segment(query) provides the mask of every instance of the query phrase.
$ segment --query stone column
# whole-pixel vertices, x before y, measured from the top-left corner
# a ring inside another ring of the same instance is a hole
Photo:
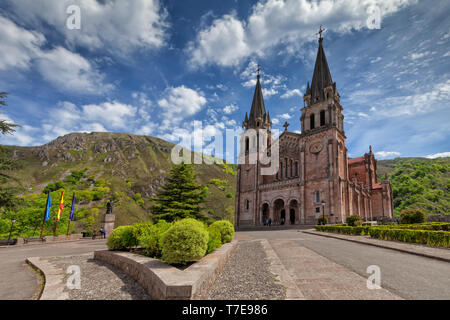
[[[106,229],[106,236],[109,237],[109,236],[112,232],[114,228],[115,219],[115,215],[113,214],[103,214],[101,217],[101,229],[102,227],[105,231]]]

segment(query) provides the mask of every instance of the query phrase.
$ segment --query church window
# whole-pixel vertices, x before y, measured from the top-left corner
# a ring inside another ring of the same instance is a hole
[[[317,207],[316,209],[316,213],[320,213],[320,207]]]
[[[320,126],[324,126],[325,124],[325,112],[324,110],[320,112]]]
[[[285,164],[286,164],[285,169],[286,173],[285,171],[285,177],[288,178],[288,159],[285,159]]]
[[[299,175],[299,164],[296,160],[295,165],[295,174],[297,178]]]
[[[280,162],[280,179],[283,179],[283,164],[284,163]]]
[[[260,126],[260,122],[258,121],[257,123],[257,127],[259,127]]]
[[[290,177],[293,177],[293,162],[294,161],[290,160]]]
[[[246,210],[249,210],[249,206],[250,202],[249,200],[246,200]]]
[[[316,191],[316,203],[320,203],[320,191]]]
[[[312,114],[310,116],[310,130],[314,129],[315,127],[315,116],[316,115]]]
[[[248,155],[249,151],[249,137],[246,137],[245,140],[245,153],[247,153]]]

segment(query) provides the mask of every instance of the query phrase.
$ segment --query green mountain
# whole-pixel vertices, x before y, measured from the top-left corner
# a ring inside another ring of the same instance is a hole
[[[17,181],[12,183],[20,190],[20,196],[23,200],[23,207],[16,212],[0,214],[0,236],[8,233],[11,217],[17,218],[17,230],[28,235],[38,234],[46,200],[46,191],[52,191],[52,220],[57,214],[61,192],[63,189],[65,206],[58,233],[66,233],[72,193],[76,193],[77,202],[76,219],[73,229],[77,231],[90,231],[94,228],[98,228],[100,215],[106,211],[106,204],[111,198],[114,202],[114,212],[116,216],[116,225],[122,225],[151,219],[150,209],[152,200],[172,165],[170,158],[173,144],[157,138],[120,133],[74,133],[59,138],[43,146],[33,147],[22,147],[8,146],[4,147],[11,158],[17,159],[23,165],[21,170],[12,172]],[[393,187],[394,203],[396,215],[405,208],[422,208],[429,214],[448,214],[450,205],[449,192],[450,187],[449,158],[431,160],[422,158],[399,158],[392,160],[378,160],[378,173],[380,177],[388,174]],[[233,220],[234,212],[236,177],[236,164],[210,165],[195,165],[198,183],[208,186],[209,193],[201,213],[214,219],[228,219]],[[49,221],[46,226],[46,232],[51,235],[54,221]]]
[[[20,187],[22,196],[34,214],[40,217],[34,224],[38,223],[42,216],[46,202],[45,192],[52,191],[52,214],[57,211],[59,204],[60,190],[64,190],[65,209],[63,216],[69,216],[72,192],[76,192],[77,207],[75,228],[80,231],[98,228],[99,214],[104,213],[107,201],[113,199],[117,226],[150,219],[151,198],[155,196],[158,189],[172,165],[171,152],[174,145],[158,138],[120,133],[72,133],[57,139],[43,146],[33,147],[19,147],[9,146],[5,147],[10,156],[23,164],[22,170],[14,171],[13,176],[18,179],[14,184]],[[202,213],[212,218],[225,218],[232,219],[234,215],[234,198],[236,179],[236,165],[221,164],[210,165],[195,165],[198,182],[209,187],[209,193]]]
[[[380,177],[388,173],[389,179],[393,188],[394,208],[397,215],[404,209],[413,208],[423,209],[428,214],[449,214],[450,210],[450,198],[449,194],[450,188],[450,158],[427,159],[425,158],[397,158],[393,160],[388,160],[378,161],[378,165],[377,172]]]

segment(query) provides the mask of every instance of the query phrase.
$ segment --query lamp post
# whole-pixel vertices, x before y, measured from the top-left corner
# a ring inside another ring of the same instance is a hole
[[[323,216],[323,220],[322,221],[323,225],[327,224],[325,222],[324,210],[325,206],[325,201],[322,200],[321,204],[322,206]]]
[[[13,226],[16,221],[16,219],[14,218],[12,218],[11,221],[12,222],[10,231],[8,241],[8,245],[10,244],[11,236],[13,228]]]

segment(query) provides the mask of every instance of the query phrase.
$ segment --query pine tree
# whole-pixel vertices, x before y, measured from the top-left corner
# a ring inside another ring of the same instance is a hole
[[[7,209],[11,209],[17,206],[19,200],[14,196],[17,192],[16,188],[6,187],[4,186],[6,182],[12,179],[9,172],[15,169],[19,168],[19,163],[7,156],[5,149],[0,146],[0,211]],[[0,133],[4,135],[5,134],[11,134],[15,132],[15,128],[19,126],[13,123],[9,123],[5,120],[0,120]],[[0,106],[6,106],[6,101],[5,101],[7,94],[6,92],[0,92]]]
[[[165,183],[157,194],[157,198],[155,200],[156,204],[152,207],[153,221],[164,220],[169,222],[180,219],[186,218],[205,219],[205,217],[200,214],[201,205],[205,200],[208,188],[198,184],[195,180],[195,174],[192,165],[187,165],[183,163],[173,167],[170,171]]]

